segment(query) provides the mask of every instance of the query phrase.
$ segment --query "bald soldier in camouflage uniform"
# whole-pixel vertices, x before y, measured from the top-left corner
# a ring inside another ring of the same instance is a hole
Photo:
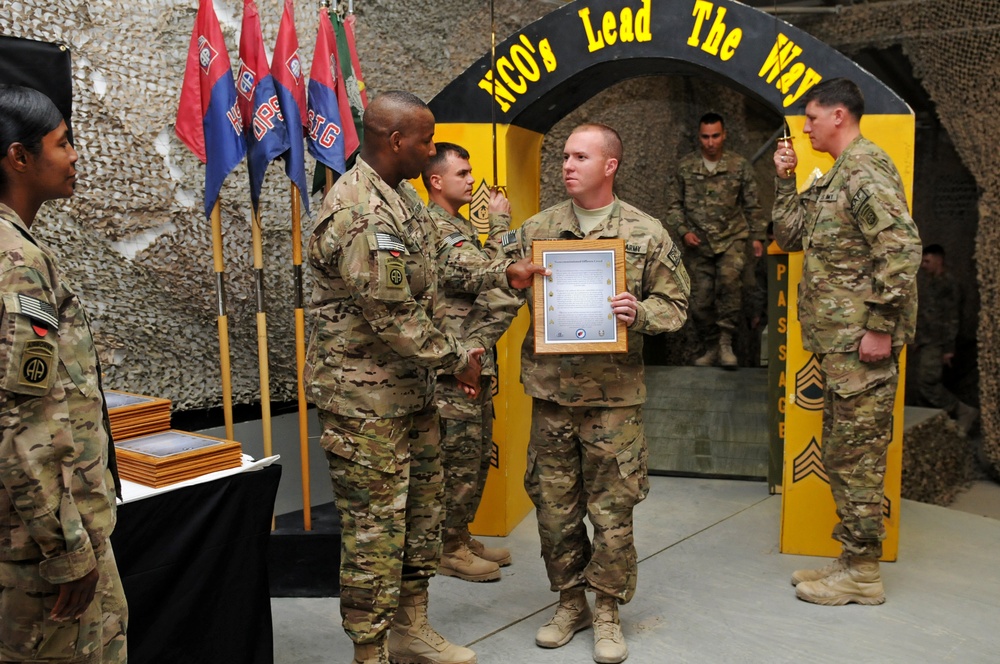
[[[316,405],[342,527],[341,600],[343,626],[355,644],[354,662],[417,661],[425,663],[475,664],[476,654],[443,638],[427,622],[427,589],[441,554],[442,482],[438,415],[432,399],[436,373],[453,374],[474,397],[479,383],[481,347],[467,352],[453,334],[440,330],[444,312],[439,294],[438,233],[414,188],[405,180],[419,175],[434,152],[434,116],[422,101],[407,92],[391,91],[374,98],[364,116],[365,143],[356,164],[339,179],[325,201],[307,250],[315,281],[310,310],[314,318],[304,379],[310,401]],[[525,269],[518,279],[510,260],[492,267],[457,265],[444,272],[449,284],[467,280],[465,289],[526,282],[538,268]]]
[[[509,255],[530,254],[533,240],[594,240],[620,238],[625,241],[626,288],[611,299],[609,311],[628,326],[628,353],[535,354],[533,325],[522,345],[521,380],[533,404],[525,486],[536,508],[543,557],[552,589],[561,595],[554,617],[536,633],[536,645],[547,648],[561,647],[592,622],[594,629],[594,659],[598,662],[622,662],[628,653],[620,624],[617,604],[631,601],[637,585],[637,560],[633,537],[633,509],[648,493],[647,450],[641,409],[646,396],[642,355],[643,336],[678,330],[684,324],[690,285],[679,252],[660,222],[618,199],[613,193],[614,178],[622,156],[622,141],[614,129],[601,124],[583,124],[571,132],[564,149],[563,179],[571,199],[538,213],[504,238],[503,251]],[[507,303],[498,327],[470,319],[469,334],[487,344],[501,333],[520,300]],[[596,594],[594,621],[584,592],[587,588]],[[595,531],[591,542],[583,517],[588,516]]]
[[[736,367],[738,363],[732,348],[732,341],[739,324],[742,311],[742,275],[746,259],[746,241],[752,241],[754,257],[759,258],[763,255],[766,223],[758,198],[752,167],[741,155],[723,150],[726,136],[723,118],[715,113],[707,113],[699,120],[699,150],[681,159],[668,190],[667,227],[674,231],[685,247],[687,266],[692,279],[691,314],[699,337],[704,343],[704,353],[694,361],[696,366],[711,366],[717,362],[726,367]]]
[[[115,524],[118,487],[96,351],[86,316],[77,296],[61,278],[53,253],[32,236],[29,230],[42,201],[73,195],[76,156],[60,113],[42,92],[0,85],[0,374],[0,552],[0,662],[125,663],[127,606],[109,538]]]
[[[469,527],[477,512],[486,482],[492,456],[493,409],[491,384],[497,375],[493,352],[490,348],[482,359],[482,374],[479,396],[469,399],[454,377],[446,374],[438,377],[435,396],[441,422],[441,439],[445,484],[445,512],[442,536],[443,551],[439,569],[440,574],[476,582],[493,581],[501,578],[500,566],[512,564],[509,549],[488,547],[470,536]],[[441,252],[449,252],[453,261],[463,256],[468,263],[489,262],[496,256],[500,236],[510,228],[510,205],[502,193],[491,192],[489,207],[489,236],[485,248],[480,242],[476,228],[460,214],[459,208],[471,202],[474,182],[468,151],[453,143],[438,142],[435,154],[421,176],[429,197],[428,211],[437,226],[442,243]],[[478,293],[446,288],[443,299],[446,309],[444,330],[460,336],[462,325],[472,309]]]
[[[882,510],[886,453],[892,436],[891,422],[898,377],[898,357],[903,344],[913,342],[917,311],[916,278],[921,256],[921,242],[908,209],[901,177],[887,153],[859,133],[864,101],[858,86],[846,79],[830,79],[815,86],[804,95],[807,133],[814,150],[830,153],[837,161],[801,195],[796,192],[794,172],[798,160],[789,142],[781,143],[773,156],[777,172],[774,226],[777,243],[787,251],[803,251],[803,273],[799,287],[798,310],[805,350],[818,354],[824,379],[823,460],[840,520],[832,536],[842,543],[842,556],[819,570],[798,570],[791,576],[799,599],[824,605],[881,604],[885,599],[879,568],[884,532]]]

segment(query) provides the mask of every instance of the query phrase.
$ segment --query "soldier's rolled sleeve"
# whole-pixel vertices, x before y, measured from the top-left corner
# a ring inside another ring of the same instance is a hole
[[[52,394],[45,397],[19,399],[16,416],[20,421],[15,431],[5,432],[0,450],[0,477],[19,518],[24,524],[28,534],[44,558],[40,568],[43,578],[54,584],[77,580],[96,566],[96,559],[89,536],[67,482],[75,471],[74,460],[80,456],[74,448],[71,432],[68,428],[69,412],[63,388],[57,385]],[[12,414],[8,412],[2,415],[5,422]]]
[[[793,178],[784,179],[775,177],[775,199],[772,211],[775,240],[784,251],[800,251],[802,247],[802,239],[806,213],[803,207]]]
[[[685,267],[681,261],[679,252],[668,239],[668,244],[659,245],[648,265],[644,279],[644,290],[647,296],[637,303],[636,318],[630,329],[637,332],[651,335],[679,330],[687,319],[687,299],[690,287]]]
[[[438,254],[439,261],[442,266],[441,275],[441,285],[452,290],[468,293],[476,293],[493,288],[507,285],[505,270],[510,261],[492,260],[483,257],[479,251],[462,251],[459,247],[442,246]]]
[[[70,380],[60,368],[55,384],[46,395],[29,396],[0,392],[6,405],[0,413],[0,481],[29,536],[48,563],[50,574],[45,574],[46,564],[42,568],[43,576],[52,583],[62,583],[82,577],[96,565],[96,558],[86,529],[69,484],[83,462],[82,445],[74,440],[67,392],[63,380]],[[47,302],[55,302],[55,296],[46,280],[35,270],[17,269],[0,276],[0,287],[5,292],[14,292]]]
[[[458,374],[468,365],[467,353],[453,336],[438,329],[423,307],[413,298],[405,281],[398,298],[390,300],[380,294],[381,285],[378,252],[370,246],[367,232],[352,233],[344,239],[338,267],[350,295],[377,336],[397,354],[441,373]],[[373,218],[368,223],[358,222],[356,228],[378,228]]]
[[[690,231],[690,227],[686,224],[684,209],[684,182],[682,177],[678,174],[674,174],[669,180],[667,191],[667,213],[664,219],[666,228],[675,232],[678,238],[682,238]]]
[[[748,161],[743,163],[741,173],[741,195],[743,203],[744,214],[749,228],[750,240],[763,242],[766,238],[766,218],[759,200],[757,185],[753,170]]]
[[[920,263],[922,250],[916,227],[908,212],[902,192],[888,183],[894,183],[894,177],[882,167],[882,163],[872,162],[868,171],[858,171],[858,176],[852,178],[849,189],[851,196],[851,212],[871,249],[872,271],[872,283],[871,296],[864,301],[869,310],[865,329],[890,334],[894,331],[904,305],[912,293]]]

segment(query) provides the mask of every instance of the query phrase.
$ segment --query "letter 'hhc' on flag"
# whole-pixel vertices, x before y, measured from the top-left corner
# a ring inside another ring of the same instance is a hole
[[[286,174],[299,189],[305,211],[309,211],[309,204],[304,154],[305,154],[304,138],[308,125],[305,85],[298,50],[298,42],[294,22],[293,0],[285,0],[284,7],[272,60],[272,75],[280,109],[284,119],[290,146],[284,157]]]
[[[251,198],[254,209],[258,210],[262,184],[268,164],[289,149],[288,135],[264,50],[258,11],[254,0],[245,0],[240,42],[240,65],[236,83],[238,98],[247,144],[248,166],[251,188]]]
[[[336,45],[333,28],[325,8],[320,8],[319,26],[308,87],[309,126],[308,139],[308,151],[319,161],[337,173],[342,174],[346,169],[345,160],[359,147],[359,141],[351,116],[343,85],[338,89],[338,70],[336,56]],[[347,114],[345,123],[342,108]],[[343,94],[343,106],[339,101]]]
[[[205,218],[210,218],[224,179],[246,155],[246,146],[242,130],[242,122],[228,54],[220,27],[211,0],[200,0],[199,7],[191,39],[175,127],[176,134],[206,166],[205,175]]]

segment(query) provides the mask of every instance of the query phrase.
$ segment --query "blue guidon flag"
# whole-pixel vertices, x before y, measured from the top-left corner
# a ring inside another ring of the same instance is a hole
[[[306,211],[309,210],[308,194],[304,155],[305,151],[304,139],[308,124],[305,84],[298,49],[298,44],[294,21],[293,0],[285,0],[272,61],[272,75],[280,109],[284,118],[290,146],[284,157],[286,174],[298,188]]]
[[[176,136],[205,164],[205,218],[210,218],[224,180],[246,154],[246,145],[242,131],[242,121],[228,55],[220,26],[211,0],[200,0],[199,7],[191,39],[175,127]]]
[[[289,150],[289,140],[274,84],[264,51],[258,11],[254,0],[245,0],[239,50],[240,56],[240,66],[236,84],[248,154],[248,168],[251,187],[251,198],[255,211],[259,206],[260,193],[266,169],[270,162]]]

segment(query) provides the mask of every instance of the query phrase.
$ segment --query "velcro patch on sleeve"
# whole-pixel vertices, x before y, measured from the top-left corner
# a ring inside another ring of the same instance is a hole
[[[375,232],[376,248],[378,250],[383,250],[394,251],[404,253],[408,253],[404,244],[399,238],[389,233]]]
[[[18,294],[18,301],[21,314],[38,321],[44,322],[53,329],[58,329],[59,323],[57,313],[54,307],[49,303],[43,300],[22,294]]]
[[[670,268],[675,270],[680,263],[682,258],[681,251],[676,244],[672,244],[672,245],[666,256],[666,263]]]
[[[510,230],[501,235],[501,245],[505,250],[517,243],[517,230]]]

